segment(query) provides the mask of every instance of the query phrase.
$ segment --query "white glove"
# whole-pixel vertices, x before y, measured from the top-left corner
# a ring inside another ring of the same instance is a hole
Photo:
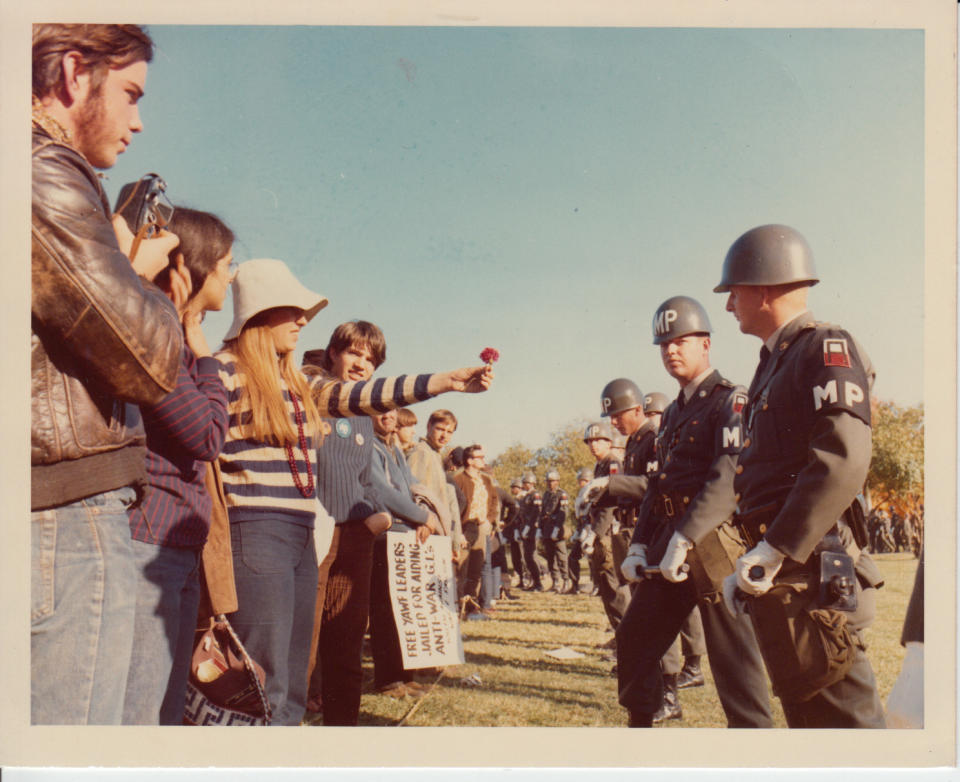
[[[924,694],[923,690],[924,680],[924,646],[922,642],[907,642],[906,652],[899,675],[888,697],[886,705],[886,728],[898,729],[909,728],[922,729],[924,725]]]
[[[773,585],[773,579],[782,566],[785,555],[770,545],[762,539],[755,547],[741,556],[736,563],[736,584],[746,595],[761,595],[767,592]],[[750,577],[751,569],[758,566],[762,569],[762,577],[755,579]]]
[[[661,559],[659,567],[665,580],[675,583],[682,582],[688,578],[687,572],[682,572],[680,568],[684,564],[688,551],[694,547],[693,542],[679,531],[675,531],[672,536],[665,552]]]
[[[535,540],[541,540],[542,536],[542,532],[540,528],[537,528],[537,529],[535,533]]]
[[[593,553],[596,534],[591,526],[585,526],[582,536],[582,549],[585,554],[590,555]]]
[[[600,477],[592,480],[583,486],[580,490],[575,501],[575,514],[579,517],[585,515],[589,508],[606,490],[609,479],[608,477]]]
[[[524,539],[528,538],[530,529],[530,525],[529,524],[524,526],[521,533],[521,537]]]
[[[735,619],[746,614],[745,605],[742,592],[738,594],[737,585],[737,578],[736,574],[730,574],[724,579],[723,586],[723,599],[725,607],[731,616]]]
[[[575,544],[580,539],[581,535],[581,529],[578,528],[573,534],[570,539],[571,545]]]
[[[646,555],[647,548],[645,544],[633,543],[628,550],[627,555],[621,564],[620,568],[623,575],[627,580],[633,582],[642,580],[644,576],[643,571],[648,565]]]
[[[515,542],[519,542],[521,539],[521,534],[519,528],[515,528],[513,531],[513,538]]]
[[[550,535],[551,540],[555,541],[559,539],[560,531],[560,527],[554,527]]]

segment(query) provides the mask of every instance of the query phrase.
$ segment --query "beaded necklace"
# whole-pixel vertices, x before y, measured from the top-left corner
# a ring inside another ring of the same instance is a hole
[[[298,431],[299,444],[306,463],[308,484],[304,487],[297,467],[293,447],[289,444],[285,444],[289,467],[295,484],[303,497],[308,498],[314,496],[315,485],[304,430],[302,413],[296,395],[290,391],[290,397],[293,404]]]

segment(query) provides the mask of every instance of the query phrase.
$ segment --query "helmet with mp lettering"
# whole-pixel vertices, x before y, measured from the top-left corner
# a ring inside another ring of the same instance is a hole
[[[554,470],[549,470],[546,475],[546,479],[548,482],[553,481],[560,481],[560,475],[558,471]]]
[[[805,282],[812,286],[819,281],[815,270],[812,251],[805,238],[797,231],[789,226],[778,224],[768,224],[751,229],[739,237],[730,247],[724,261],[720,282],[713,290],[717,293],[726,293],[733,285],[756,286],[772,286],[800,282]]]
[[[703,334],[708,335],[713,331],[706,312],[700,303],[691,297],[683,296],[674,296],[662,303],[655,312],[652,325],[653,329],[653,343],[657,345],[691,334]]]
[[[601,417],[607,417],[643,405],[643,396],[641,390],[634,381],[626,378],[618,378],[609,382],[604,388],[601,394]]]
[[[527,483],[536,484],[536,477],[534,473],[529,471],[524,473],[522,477],[522,481],[525,485]]]
[[[670,401],[666,395],[660,392],[652,392],[644,396],[643,401],[643,412],[648,415],[655,413],[663,413]]]
[[[591,440],[604,439],[614,441],[609,423],[606,421],[592,422],[587,426],[584,434],[583,441],[588,444]]]

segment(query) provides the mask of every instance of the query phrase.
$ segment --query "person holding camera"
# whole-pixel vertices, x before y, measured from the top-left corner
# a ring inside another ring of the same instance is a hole
[[[120,724],[133,642],[137,570],[126,512],[141,494],[145,479],[145,438],[136,404],[156,404],[176,387],[184,340],[176,308],[162,291],[147,281],[165,266],[178,237],[168,231],[141,243],[135,268],[120,244],[97,170],[110,168],[142,128],[138,107],[154,45],[147,32],[134,25],[38,24],[33,27],[32,163],[31,438],[31,539],[32,553],[31,662],[31,719],[34,724]]]
[[[129,526],[139,574],[136,589],[135,644],[126,689],[123,724],[181,725],[200,596],[200,555],[209,530],[212,501],[205,484],[208,462],[216,461],[224,442],[228,425],[227,392],[219,376],[222,364],[212,356],[200,326],[205,311],[220,311],[234,274],[232,260],[233,233],[213,214],[177,207],[168,226],[181,239],[171,257],[172,265],[157,277],[157,283],[173,298],[171,279],[186,272],[191,297],[179,307],[185,339],[177,388],[155,405],[141,405],[147,440],[147,485],[144,499],[129,510]]]

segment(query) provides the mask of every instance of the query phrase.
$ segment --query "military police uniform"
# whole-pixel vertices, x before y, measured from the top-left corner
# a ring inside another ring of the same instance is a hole
[[[517,576],[521,587],[527,583],[526,572],[521,545],[521,531],[522,527],[521,510],[523,495],[522,490],[520,494],[510,496],[515,500],[512,504],[504,503],[501,507],[502,531],[510,552],[510,560],[512,568]],[[515,485],[512,481],[511,488]]]
[[[874,589],[883,583],[878,569],[862,548],[869,542],[858,495],[866,479],[871,457],[871,416],[869,395],[874,373],[868,357],[853,337],[841,328],[816,322],[810,312],[802,312],[780,324],[771,335],[750,320],[757,316],[749,297],[733,302],[732,311],[748,321],[749,333],[764,332],[765,340],[744,413],[745,439],[734,484],[738,505],[736,521],[751,550],[738,560],[736,575],[727,581],[744,589],[774,690],[779,695],[789,727],[863,728],[884,726],[884,714],[860,632],[874,617]],[[804,237],[786,225],[765,225],[747,231],[730,246],[716,292],[725,293],[735,286],[792,286],[773,290],[774,297],[818,282],[810,249]],[[811,622],[817,630],[800,635],[781,631],[784,616],[790,629]],[[829,638],[827,655],[810,639]]]
[[[543,494],[539,524],[547,566],[552,580],[552,592],[562,592],[567,586],[567,573],[566,518],[569,498],[565,490],[559,487],[556,491],[549,489]]]
[[[619,571],[614,567],[613,547],[614,526],[618,523],[616,517],[617,504],[615,498],[603,497],[590,508],[590,525],[596,536],[590,556],[591,575],[611,626],[615,629],[619,626],[630,599],[630,591],[621,581]],[[621,462],[606,456],[596,463],[594,470],[595,478],[613,476],[622,472]]]
[[[526,590],[542,591],[541,569],[536,557],[537,542],[540,536],[539,520],[542,503],[542,495],[534,488],[525,494],[520,503],[521,527],[521,543],[523,558],[527,571],[529,582],[526,586]]]
[[[853,633],[854,663],[844,678],[800,703],[781,700],[790,727],[828,727],[837,728],[884,727],[884,720],[873,674],[859,631],[872,623],[875,604],[873,589],[882,584],[882,577],[869,556],[856,545],[853,528],[844,517],[865,481],[871,455],[870,410],[869,396],[872,368],[857,342],[845,330],[815,321],[808,311],[784,325],[772,352],[765,354],[751,384],[745,415],[746,433],[734,487],[738,497],[738,514],[750,546],[762,540],[788,556],[773,583],[781,583],[802,571],[819,578],[819,553],[831,544],[823,539],[831,532],[855,561],[857,610],[846,615],[846,624]]]
[[[663,693],[660,659],[676,637],[685,619],[699,603],[713,678],[730,727],[772,727],[766,679],[751,625],[744,617],[733,619],[714,594],[701,599],[693,578],[675,583],[656,577],[639,582],[618,634],[619,702],[633,714],[654,714],[661,705]],[[732,478],[740,443],[740,410],[745,398],[742,390],[714,371],[702,381],[688,402],[683,393],[664,413],[658,439],[659,472],[652,475],[632,541],[647,545],[649,563],[658,563],[676,530],[697,544],[733,514],[734,504]]]
[[[617,497],[620,510],[621,528],[619,545],[615,545],[614,560],[618,575],[630,544],[639,513],[641,503],[648,487],[648,474],[658,472],[658,462],[656,450],[657,429],[649,420],[629,436],[626,447],[623,474],[611,477],[607,490],[612,496]],[[662,672],[667,675],[682,674],[699,685],[703,680],[699,665],[700,658],[707,653],[699,607],[695,606],[681,625],[679,637],[665,653],[661,661]]]

